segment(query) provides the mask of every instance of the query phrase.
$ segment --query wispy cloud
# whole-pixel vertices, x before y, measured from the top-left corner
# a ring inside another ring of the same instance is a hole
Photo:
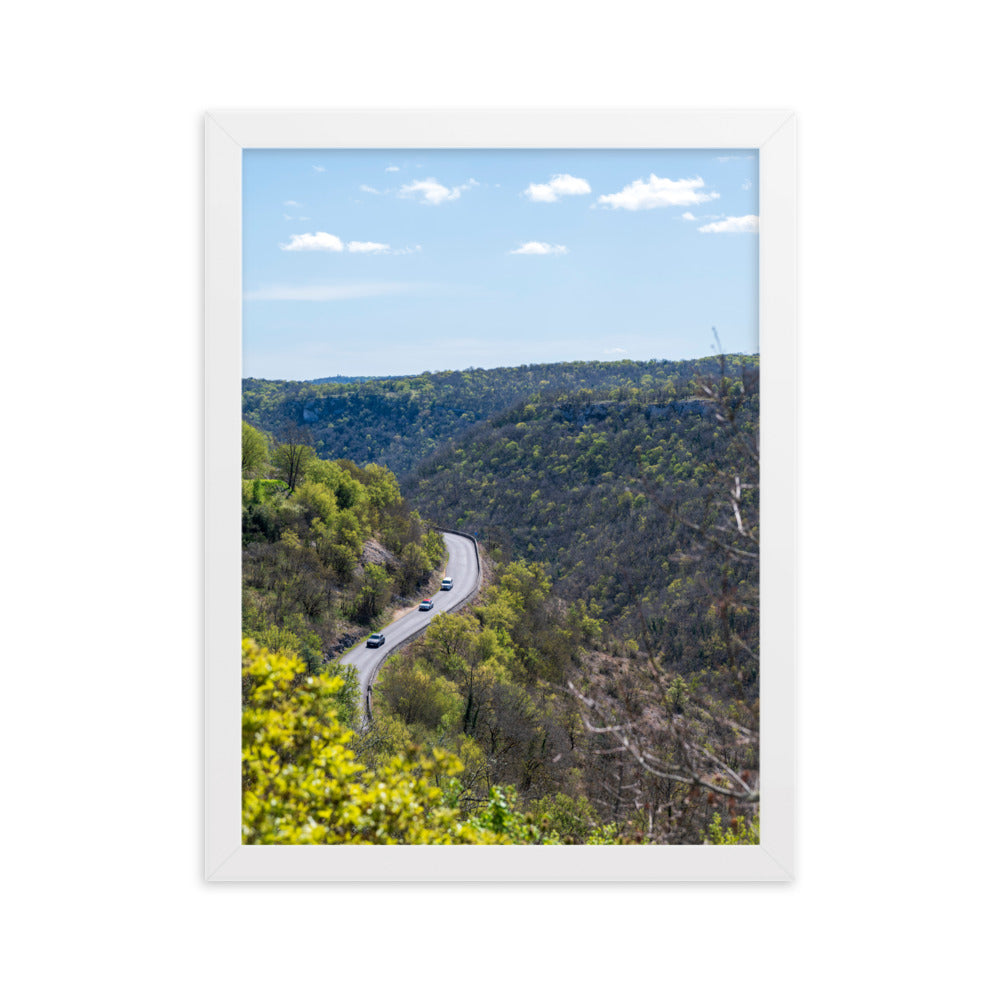
[[[631,211],[643,209],[700,204],[720,197],[718,192],[704,192],[704,181],[699,177],[675,180],[660,177],[651,173],[647,182],[640,178],[628,185],[620,192],[598,196],[598,203],[615,208],[621,208]]]
[[[367,193],[374,194],[378,195],[384,193],[377,189],[366,184],[360,185],[360,190]]]
[[[398,295],[423,291],[431,287],[423,283],[398,283],[385,282],[378,283],[294,286],[283,285],[269,286],[246,293],[245,299],[251,301],[302,301],[323,302]]]
[[[602,352],[605,354],[625,354],[627,353],[625,349],[618,347],[606,349]]]
[[[687,221],[696,221],[697,217],[691,213],[691,212],[687,211],[682,214],[681,218]]]
[[[716,161],[722,163],[734,160],[745,160],[752,159],[755,154],[735,154],[733,155],[724,155],[715,157]]]
[[[757,233],[759,229],[759,217],[755,215],[747,215],[739,217],[726,217],[722,221],[710,223],[699,227],[698,231],[705,233]]]
[[[415,195],[420,196],[421,204],[438,205],[448,201],[457,200],[463,192],[477,186],[478,182],[471,178],[464,184],[451,188],[445,186],[439,183],[433,177],[403,185],[400,191],[400,197],[411,197]]]
[[[283,202],[284,207],[300,207],[298,208],[304,207],[296,201],[292,200],[288,200]]]
[[[382,243],[366,241],[350,241],[347,245],[348,251],[352,253],[365,253],[382,254],[389,253],[391,249],[390,245]]]
[[[552,176],[549,182],[544,184],[530,184],[524,193],[530,200],[538,202],[556,202],[561,196],[590,194],[591,190],[589,183],[584,179],[574,177],[568,174],[559,174]]]
[[[397,172],[401,169],[399,166],[391,165],[385,168],[385,172]]]
[[[752,187],[752,183],[750,179],[746,179],[742,185],[742,190],[747,191]]]
[[[321,173],[326,171],[326,167],[319,165],[313,165],[313,170],[316,172]]]
[[[289,243],[279,245],[281,250],[290,251],[328,251],[339,252],[344,249],[344,244],[337,236],[324,232],[292,234]]]
[[[559,255],[568,253],[567,247],[562,245],[554,245],[546,242],[530,241],[521,244],[518,248],[509,252],[510,254],[533,255]]]

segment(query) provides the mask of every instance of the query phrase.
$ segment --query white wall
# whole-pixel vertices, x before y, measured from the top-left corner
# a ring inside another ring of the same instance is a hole
[[[979,4],[960,0],[940,9],[902,3],[558,3],[341,5],[316,3],[56,3],[8,10],[0,69],[7,104],[3,172],[5,359],[3,385],[6,575],[3,714],[5,902],[15,918],[5,973],[22,979],[15,996],[272,996],[362,989],[369,976],[406,994],[479,995],[969,996],[983,970],[995,917],[976,908],[995,881],[995,622],[997,545],[991,475],[995,461],[997,158],[994,52]],[[792,887],[443,887],[211,886],[202,885],[200,664],[201,116],[206,109],[356,106],[638,106],[792,108],[800,114],[801,236],[801,597],[799,878]]]

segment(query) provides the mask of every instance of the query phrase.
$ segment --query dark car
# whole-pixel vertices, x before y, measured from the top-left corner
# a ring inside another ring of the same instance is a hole
[[[386,640],[384,635],[380,633],[373,633],[368,638],[366,644],[366,648],[377,648],[384,644]]]
[[[445,577],[442,581],[441,586],[441,590],[446,591],[450,591],[453,587],[453,580],[449,577]]]
[[[425,599],[420,603],[419,608],[420,611],[430,611],[433,607],[433,601],[429,599]]]

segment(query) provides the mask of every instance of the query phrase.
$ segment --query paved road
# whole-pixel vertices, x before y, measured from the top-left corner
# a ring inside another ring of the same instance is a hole
[[[386,643],[378,649],[367,649],[363,642],[342,656],[339,662],[352,664],[357,670],[362,703],[362,717],[365,716],[366,697],[369,686],[374,683],[378,668],[384,659],[426,627],[429,620],[454,608],[477,590],[478,584],[478,564],[474,542],[460,535],[442,532],[448,555],[448,560],[444,575],[453,578],[454,586],[451,591],[425,592],[420,597],[429,597],[435,602],[431,612],[411,611],[381,630],[386,637]]]

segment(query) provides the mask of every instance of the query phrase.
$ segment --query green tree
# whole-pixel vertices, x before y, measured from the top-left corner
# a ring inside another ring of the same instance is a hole
[[[364,624],[370,624],[387,604],[391,593],[391,579],[386,568],[373,562],[364,566],[362,583],[353,608],[353,618]]]
[[[455,683],[442,676],[436,676],[427,668],[394,658],[382,669],[377,690],[379,700],[408,726],[419,725],[432,732],[438,728],[446,717],[460,718],[464,702]]]
[[[433,568],[431,560],[424,548],[415,542],[410,542],[404,547],[400,560],[398,572],[399,585],[402,593],[406,594],[411,593],[421,584],[427,580]]]
[[[532,822],[531,817],[526,815],[517,808],[518,803],[516,791],[512,788],[496,786],[490,789],[487,801],[483,809],[471,820],[477,829],[509,838],[516,843],[525,844],[560,844],[558,836],[554,833],[546,833]]]
[[[268,463],[268,443],[265,435],[245,421],[242,421],[242,478],[247,479],[254,479],[263,475]]]
[[[304,444],[285,443],[277,445],[272,454],[272,461],[281,477],[292,493],[304,477],[306,468],[311,461],[315,459],[315,451],[311,446]]]
[[[403,502],[395,475],[387,469],[370,462],[363,470],[367,492],[373,508],[380,511],[397,506]]]

